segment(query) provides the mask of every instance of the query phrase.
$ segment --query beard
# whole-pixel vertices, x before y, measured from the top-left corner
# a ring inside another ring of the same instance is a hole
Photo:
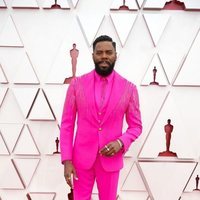
[[[102,63],[100,62],[96,62],[94,63],[95,65],[95,71],[101,76],[105,77],[111,74],[114,68],[115,64],[115,63],[114,61],[111,65],[109,62],[105,62],[109,65],[109,67],[103,68],[98,65]]]

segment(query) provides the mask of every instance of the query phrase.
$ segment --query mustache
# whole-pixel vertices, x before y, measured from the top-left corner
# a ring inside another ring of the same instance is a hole
[[[109,66],[110,64],[110,62],[108,61],[100,61],[96,63],[99,64],[97,65],[104,63],[108,64]]]

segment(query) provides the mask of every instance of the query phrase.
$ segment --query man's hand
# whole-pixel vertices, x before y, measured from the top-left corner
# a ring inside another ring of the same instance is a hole
[[[76,174],[76,171],[71,161],[70,160],[66,160],[68,161],[65,161],[64,166],[64,176],[67,183],[72,189],[73,187],[73,178],[77,180],[78,180],[78,178]]]
[[[122,146],[123,145],[120,145],[119,141],[115,140],[116,141],[113,141],[104,146],[102,149],[101,148],[99,152],[101,155],[108,156],[113,156],[118,152],[121,150]]]

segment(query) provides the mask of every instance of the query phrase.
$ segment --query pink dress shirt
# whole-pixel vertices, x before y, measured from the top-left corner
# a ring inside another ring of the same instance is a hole
[[[102,109],[106,106],[111,92],[113,81],[113,79],[114,73],[112,73],[107,77],[103,77],[99,75],[95,72],[95,97],[96,103],[97,108],[101,110]]]

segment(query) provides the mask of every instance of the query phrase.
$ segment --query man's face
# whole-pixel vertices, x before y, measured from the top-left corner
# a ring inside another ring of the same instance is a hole
[[[112,73],[115,64],[116,58],[116,52],[112,44],[112,42],[106,41],[102,41],[97,43],[93,53],[93,60],[95,65],[95,69],[98,74],[102,76],[107,76]]]

